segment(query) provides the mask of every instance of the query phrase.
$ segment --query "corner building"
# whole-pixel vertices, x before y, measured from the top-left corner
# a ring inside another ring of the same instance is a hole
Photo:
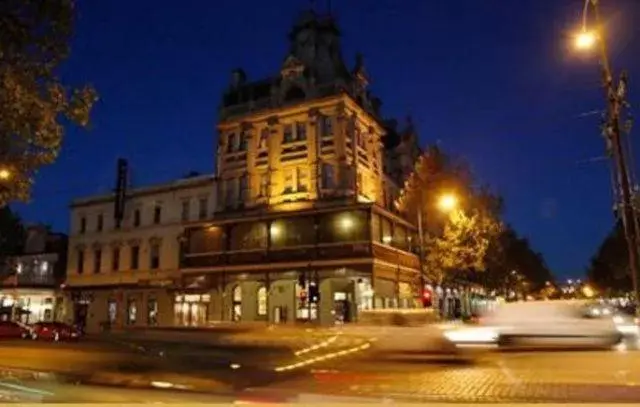
[[[393,210],[393,203],[403,181],[402,163],[412,160],[418,150],[411,128],[401,133],[380,117],[380,101],[368,89],[368,76],[361,56],[357,56],[354,68],[348,69],[341,56],[339,31],[332,17],[308,12],[299,17],[290,34],[290,51],[276,76],[251,82],[241,69],[235,70],[219,111],[217,165],[217,201],[213,221],[193,223],[184,229],[181,259],[183,292],[174,301],[196,304],[204,295],[209,301],[210,319],[228,321],[267,321],[273,323],[311,322],[326,325],[357,320],[359,310],[384,307],[414,307],[418,290],[418,258],[414,253],[415,227]]]

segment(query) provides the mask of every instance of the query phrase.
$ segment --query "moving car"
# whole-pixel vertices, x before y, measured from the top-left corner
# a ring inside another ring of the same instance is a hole
[[[68,340],[76,340],[80,338],[81,332],[73,326],[59,322],[39,322],[32,325],[30,333],[31,339],[36,340],[40,339],[57,341]]]
[[[450,330],[444,333],[446,338],[459,347],[481,347],[486,346],[504,348],[608,348],[621,343],[635,349],[640,338],[639,330],[633,319],[617,313],[613,309],[594,303],[572,300],[574,301],[540,301],[509,303],[501,305],[492,313],[481,319],[477,327]]]

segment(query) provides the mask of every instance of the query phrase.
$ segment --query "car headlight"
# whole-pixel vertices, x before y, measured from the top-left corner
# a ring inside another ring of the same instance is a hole
[[[450,341],[456,343],[492,343],[497,341],[498,333],[494,328],[471,328],[469,329],[452,330],[444,333],[445,337]]]

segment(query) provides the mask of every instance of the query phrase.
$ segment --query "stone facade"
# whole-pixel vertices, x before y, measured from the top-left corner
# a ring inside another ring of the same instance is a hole
[[[394,201],[419,150],[407,135],[413,128],[397,133],[381,116],[381,102],[368,90],[369,78],[362,56],[358,55],[352,69],[348,69],[341,55],[339,30],[332,17],[305,11],[295,23],[289,36],[290,47],[279,72],[272,77],[251,81],[242,69],[234,69],[228,90],[224,93],[219,113],[217,163],[219,200],[213,220],[186,228],[183,241],[182,288],[175,301],[188,316],[181,319],[183,325],[197,325],[213,320],[283,323],[308,322],[324,324],[356,320],[359,310],[377,307],[414,307],[417,290],[418,260],[414,253],[415,228],[395,211]]]

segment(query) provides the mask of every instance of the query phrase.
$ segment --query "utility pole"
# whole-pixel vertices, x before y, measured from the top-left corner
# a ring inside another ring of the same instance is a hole
[[[614,162],[616,206],[622,219],[628,251],[628,257],[636,308],[636,314],[640,316],[640,294],[638,284],[638,233],[636,213],[633,203],[632,183],[630,179],[620,127],[620,114],[626,103],[627,76],[624,72],[616,84],[614,78],[609,60],[599,8],[599,0],[587,0],[593,9],[595,17],[597,31],[600,37],[599,41],[600,46],[603,83],[607,105],[607,109],[603,129],[603,134],[607,142],[607,147],[611,152]]]

